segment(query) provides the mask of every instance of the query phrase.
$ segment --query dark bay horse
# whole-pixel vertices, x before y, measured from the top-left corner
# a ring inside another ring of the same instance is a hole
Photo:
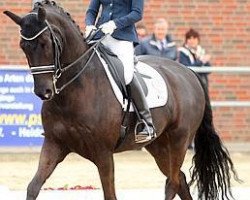
[[[165,188],[165,200],[171,200],[177,195],[183,200],[192,200],[188,185],[184,174],[181,169],[187,149],[192,140],[195,139],[195,154],[193,158],[193,169],[191,183],[197,182],[199,199],[211,200],[231,198],[230,182],[231,172],[235,175],[234,166],[227,151],[223,146],[219,137],[215,131],[212,120],[212,112],[207,92],[193,72],[177,63],[169,60],[149,56],[141,57],[140,60],[154,67],[163,77],[168,87],[169,99],[165,106],[157,108],[151,110],[157,133],[157,139],[144,144],[135,144],[133,131],[136,119],[135,114],[130,114],[129,121],[130,126],[129,131],[130,133],[120,147],[116,148],[116,144],[120,137],[120,132],[123,110],[114,95],[107,77],[100,61],[93,48],[89,47],[83,38],[79,28],[68,14],[54,2],[44,1],[40,3],[36,3],[33,10],[25,16],[21,17],[9,11],[3,12],[21,27],[21,36],[20,45],[26,56],[34,78],[34,93],[43,100],[42,113],[42,120],[45,137],[41,152],[39,166],[37,171],[27,190],[27,200],[35,200],[42,186],[57,166],[70,152],[74,152],[93,162],[98,168],[103,188],[105,200],[116,200],[114,181],[114,169],[113,154],[118,152],[135,149],[144,146],[153,157],[162,173],[167,177]]]

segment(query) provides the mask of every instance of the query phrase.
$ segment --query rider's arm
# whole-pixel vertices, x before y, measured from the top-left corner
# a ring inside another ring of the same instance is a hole
[[[142,19],[143,13],[144,0],[132,0],[132,4],[130,13],[128,15],[115,19],[114,20],[115,23],[117,28],[120,29],[134,24]]]
[[[100,5],[100,0],[91,0],[90,4],[86,13],[85,22],[85,23],[87,26],[90,25],[95,25],[95,22],[99,11]]]

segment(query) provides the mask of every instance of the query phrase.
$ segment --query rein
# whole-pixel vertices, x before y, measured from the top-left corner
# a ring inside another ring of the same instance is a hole
[[[62,45],[60,41],[56,35],[50,24],[47,20],[45,20],[46,26],[34,36],[29,38],[24,36],[21,33],[20,36],[21,38],[28,41],[31,41],[35,39],[43,33],[48,29],[50,32],[54,48],[54,65],[42,66],[32,66],[30,67],[32,75],[36,75],[48,73],[54,73],[53,76],[53,82],[55,93],[58,94],[66,87],[79,77],[87,67],[97,50],[97,48],[101,42],[106,36],[102,37],[101,39],[97,40],[95,44],[94,44],[78,58],[72,63],[63,68],[61,68],[60,57],[62,50]],[[69,81],[58,88],[56,84],[58,80],[64,72],[65,72],[71,68],[77,63],[87,56],[92,50],[91,54],[88,58],[82,69],[72,78]],[[37,13],[29,13],[32,14],[37,15]]]
[[[82,59],[91,51],[93,50],[93,51],[85,64],[81,70],[70,80],[62,86],[59,88],[57,88],[56,83],[59,77],[55,77],[55,75],[53,81],[54,85],[55,93],[58,94],[66,87],[79,77],[86,68],[96,52],[97,48],[99,45],[101,41],[99,41],[96,43],[90,48],[76,60],[75,61],[64,68],[62,69],[61,74],[66,71],[73,66]]]

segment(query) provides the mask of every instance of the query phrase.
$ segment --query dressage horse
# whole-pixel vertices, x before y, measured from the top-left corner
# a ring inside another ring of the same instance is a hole
[[[116,200],[114,181],[114,165],[113,154],[124,151],[144,147],[154,158],[161,172],[167,177],[165,188],[165,200],[171,200],[177,195],[183,200],[192,200],[186,178],[181,169],[187,149],[193,138],[195,143],[195,154],[193,158],[193,171],[191,177],[191,183],[195,182],[198,188],[199,199],[212,200],[221,199],[228,199],[232,197],[230,186],[231,174],[235,175],[234,167],[227,150],[223,146],[219,137],[215,131],[212,119],[212,112],[208,95],[206,90],[195,73],[176,62],[165,59],[148,56],[141,57],[140,60],[156,69],[163,77],[168,88],[168,101],[166,105],[151,110],[157,134],[157,138],[149,142],[141,144],[135,144],[133,131],[136,123],[136,116],[133,112],[127,116],[129,127],[127,136],[119,147],[116,146],[120,136],[120,129],[124,112],[113,92],[109,81],[95,49],[87,44],[79,28],[68,14],[54,2],[46,0],[41,3],[36,3],[32,11],[25,16],[21,17],[9,11],[3,12],[21,27],[21,35],[20,46],[25,54],[34,78],[34,93],[43,100],[42,111],[42,122],[45,136],[37,172],[27,188],[27,200],[35,200],[42,186],[57,166],[70,152],[74,152],[91,161],[97,166],[102,184],[105,200]]]

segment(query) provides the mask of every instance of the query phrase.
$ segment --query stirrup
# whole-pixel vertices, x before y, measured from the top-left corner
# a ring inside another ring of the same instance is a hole
[[[153,126],[151,127],[147,124],[145,120],[142,119],[141,121],[136,124],[134,132],[135,132],[135,143],[142,143],[147,142],[156,137],[156,134]],[[142,131],[138,131],[138,126],[139,128],[142,124],[143,128]]]

